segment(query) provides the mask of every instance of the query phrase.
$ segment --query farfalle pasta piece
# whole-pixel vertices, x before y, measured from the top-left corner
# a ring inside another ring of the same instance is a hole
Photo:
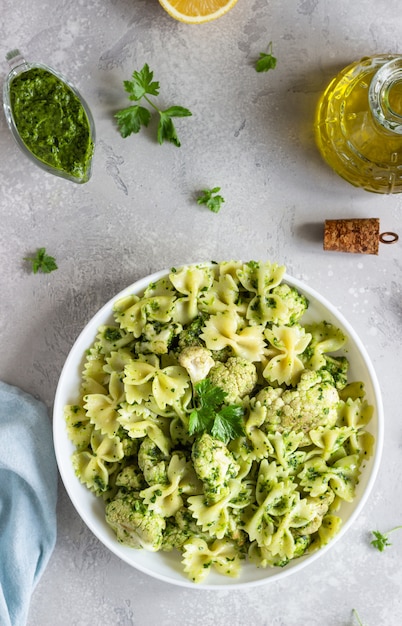
[[[98,330],[98,333],[96,338],[95,347],[96,351],[105,355],[109,355],[112,351],[116,351],[128,345],[133,342],[134,338],[132,334],[125,331],[117,326],[107,325],[101,325]]]
[[[152,384],[152,391],[155,401],[160,409],[164,410],[167,406],[171,406],[179,401],[180,399],[185,393],[190,384],[190,380],[186,371],[183,367],[173,365],[156,371]]]
[[[178,294],[174,286],[170,280],[169,276],[165,276],[160,278],[157,280],[150,283],[149,284],[144,291],[143,297],[146,299],[161,296],[167,296],[172,298],[177,297]]]
[[[72,462],[77,475],[82,483],[84,483],[88,488],[96,493],[101,492],[105,492],[109,486],[109,476],[116,468],[115,464],[123,458],[124,454],[123,445],[118,437],[109,437],[94,429],[91,436],[90,445],[90,450],[80,451],[74,452],[72,456]]]
[[[88,351],[82,375],[84,383],[92,383],[94,388],[99,385],[99,389],[103,387],[105,391],[109,381],[109,376],[104,368],[106,363],[104,355],[94,348],[93,348]]]
[[[276,516],[282,516],[291,510],[298,498],[297,485],[286,474],[281,466],[277,466],[273,460],[270,464],[265,458],[260,465],[255,493],[256,495],[256,502],[253,513],[245,523],[244,529],[248,534],[251,541],[257,541],[258,546],[270,546],[275,529],[275,522],[273,521]]]
[[[287,562],[294,557],[295,549],[295,538],[290,527],[291,513],[281,518],[278,526],[272,535],[268,545],[264,545],[272,556],[280,559],[282,563]]]
[[[274,521],[275,516],[280,516],[291,509],[297,497],[296,488],[296,484],[288,478],[275,484],[265,498],[245,524],[244,529],[248,534],[250,541],[256,541],[259,546],[267,546],[271,545],[276,528]]]
[[[317,532],[317,537],[311,545],[312,552],[314,549],[318,549],[328,544],[328,543],[339,531],[342,525],[342,521],[339,517],[329,513],[323,519],[320,527]]]
[[[358,454],[343,457],[329,467],[326,462],[322,457],[314,458],[306,461],[302,470],[298,475],[302,487],[314,497],[323,495],[330,487],[336,496],[343,500],[350,502],[353,500],[355,489],[359,475],[359,463]]]
[[[345,334],[338,328],[331,323],[324,321],[319,323],[307,324],[304,327],[307,333],[311,335],[311,340],[303,356],[306,369],[318,370],[326,366],[325,354],[335,352],[344,347],[347,340]]]
[[[372,417],[373,413],[373,406],[368,404],[368,402],[364,399],[358,398],[354,400],[348,398],[347,400],[340,403],[339,414],[339,423],[354,428],[363,428],[368,424]]]
[[[121,377],[124,373],[124,369],[133,359],[133,355],[130,349],[126,348],[122,348],[115,351],[111,351],[109,355],[105,357],[105,364],[103,368],[106,373],[110,374],[113,372],[117,372]]]
[[[224,575],[234,577],[238,576],[240,569],[240,554],[239,549],[235,542],[228,539],[217,539],[209,546],[207,542],[200,538],[194,537],[184,543],[182,563],[185,571],[193,582],[199,583],[205,580],[212,566]]]
[[[248,299],[244,297],[244,292],[240,292],[240,285],[239,281],[235,279],[231,272],[220,274],[217,280],[215,280],[212,286],[208,291],[200,294],[198,306],[201,311],[211,314],[232,310],[244,318],[247,311]]]
[[[149,399],[152,393],[152,380],[156,372],[159,368],[159,358],[155,355],[141,355],[137,358],[132,358],[125,364],[123,382],[127,400],[130,404],[137,403],[141,403]]]
[[[245,263],[241,268],[237,270],[237,275],[241,283],[246,290],[259,296],[263,296],[275,287],[280,284],[285,273],[285,267],[277,265],[276,263],[267,262],[263,263],[251,261],[252,262]]]
[[[247,418],[245,424],[245,430],[247,437],[247,445],[242,447],[239,454],[244,458],[249,458],[253,460],[260,460],[273,453],[273,447],[269,440],[268,436],[261,427],[264,424],[266,416],[266,410],[261,404],[253,400],[250,405]]]
[[[280,323],[286,317],[288,310],[282,299],[278,296],[270,292],[268,295],[262,296],[258,295],[253,298],[249,304],[247,309],[246,316],[250,323],[255,324],[275,324]]]
[[[109,473],[102,459],[99,458],[88,451],[75,451],[71,457],[73,466],[76,474],[82,483],[86,485],[87,488],[96,493],[101,493],[107,490],[109,483]]]
[[[188,428],[189,416],[192,409],[191,403],[193,398],[192,393],[192,389],[189,385],[180,396],[173,400],[171,404],[166,404],[165,408],[163,409],[159,406],[152,394],[143,404],[155,414],[163,417],[176,418],[180,419],[184,425]]]
[[[230,524],[230,501],[237,498],[241,488],[241,482],[235,478],[228,481],[228,487],[224,496],[213,504],[207,505],[204,494],[192,496],[188,498],[188,507],[197,523],[201,528],[203,532],[208,532],[211,536],[220,539],[226,535]]]
[[[372,418],[373,412],[373,406],[369,404],[364,398],[355,398],[357,399],[348,398],[347,400],[340,403],[338,423],[342,425],[344,424],[348,427],[352,429],[352,433],[349,438],[347,448],[349,454],[358,454],[362,458],[368,459],[373,454],[374,444],[374,438],[372,434],[368,432],[365,428]]]
[[[260,568],[273,567],[282,567],[286,566],[290,559],[290,558],[285,555],[285,550],[280,550],[280,553],[273,554],[272,550],[268,547],[258,546],[257,542],[252,542],[249,548],[248,553],[250,561]],[[294,537],[288,528],[287,535],[287,550],[289,553],[289,543],[292,554],[292,558],[296,558],[304,554],[311,544],[311,540],[310,536],[300,536]]]
[[[356,429],[350,426],[344,427],[338,427],[336,426],[329,428],[321,426],[317,428],[309,431],[309,436],[312,442],[321,452],[322,458],[326,461],[338,450],[343,448],[346,441],[355,435]]]
[[[115,306],[115,318],[123,330],[130,332],[136,339],[141,336],[148,321],[154,321],[164,323],[170,322],[172,319],[175,298],[171,296],[156,296],[154,297],[138,299],[132,303],[129,299],[129,306],[124,309],[124,305],[127,299],[120,300]]]
[[[235,313],[228,311],[212,315],[205,323],[203,332],[200,336],[204,341],[208,349],[213,350],[221,350],[229,346],[233,351],[235,355],[246,359],[252,362],[257,362],[262,360],[265,343],[263,334],[264,326],[248,326],[242,327],[240,317]]]
[[[189,267],[183,267],[173,271],[169,275],[169,279],[179,294],[175,302],[175,307],[174,320],[182,324],[187,324],[197,317],[198,313],[198,299],[200,295],[208,291],[212,284],[213,280],[213,272],[210,266],[206,265],[196,265]]]
[[[194,470],[184,456],[176,453],[174,453],[171,458],[167,470],[167,484],[155,484],[141,491],[140,495],[149,509],[164,517],[172,517],[183,505],[183,499],[181,494],[199,493],[202,489],[201,482],[197,479]]]
[[[119,376],[116,372],[111,372],[109,384],[109,392],[107,395],[103,394],[89,394],[84,397],[84,407],[91,422],[102,434],[112,437],[116,434],[119,428],[118,415],[117,409],[124,396],[124,388]]]
[[[280,432],[271,433],[267,436],[272,450],[271,455],[276,461],[276,462],[287,470],[292,470],[294,466],[295,458],[294,454],[297,450],[299,446],[303,441],[304,436],[303,432],[297,432],[292,431],[285,433],[278,433]],[[304,452],[302,457],[305,458]]]
[[[164,454],[169,454],[171,445],[170,438],[166,435],[161,427],[161,418],[158,419],[149,409],[141,405],[130,405],[127,403],[122,403],[118,411],[119,415],[118,419],[119,423],[128,433],[131,438],[141,438],[148,436],[158,447]]]
[[[295,502],[291,509],[279,519],[277,526],[272,522],[271,527],[272,533],[263,544],[256,540],[251,545],[249,551],[250,560],[260,567],[275,566],[284,566],[292,559],[300,556],[311,546],[311,535],[321,526],[323,518],[326,514],[334,495],[324,498],[300,498],[298,493]]]
[[[264,335],[270,344],[265,353],[269,361],[263,371],[264,378],[270,382],[276,382],[280,384],[293,385],[297,384],[299,378],[301,373],[305,368],[300,356],[304,351],[308,345],[311,339],[311,335],[305,332],[304,328],[298,325],[290,326],[274,326],[270,329],[265,330]]]
[[[232,260],[228,261],[223,261],[215,266],[215,270],[217,273],[218,277],[230,276],[233,280],[240,288],[241,284],[239,277],[239,270],[241,270],[243,266],[243,262],[239,261]]]
[[[178,365],[173,365],[160,369],[159,364],[159,360],[153,355],[143,355],[138,359],[133,360],[125,366],[124,373],[125,375],[123,380],[128,401],[131,403],[135,402],[140,403],[152,399],[160,410],[164,411],[167,406],[171,406],[177,404],[184,395],[190,384],[189,378],[185,369]]]
[[[83,406],[75,405],[66,405],[64,409],[64,415],[66,422],[68,436],[78,451],[79,450],[85,450],[90,444],[90,440],[94,427],[89,418]]]
[[[319,529],[333,499],[333,493],[328,493],[325,497],[313,498],[309,497],[305,498],[297,497],[293,507],[286,514],[282,516],[270,539],[265,545],[260,545],[257,540],[254,545],[254,557],[261,561],[260,566],[273,565],[283,566],[292,559],[303,554],[309,546],[311,542],[310,536]],[[256,546],[260,547],[258,552]]]

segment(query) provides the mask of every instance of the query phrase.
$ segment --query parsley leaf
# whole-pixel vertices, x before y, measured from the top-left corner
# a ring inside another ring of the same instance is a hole
[[[158,108],[155,104],[148,96],[159,96],[159,82],[153,80],[153,72],[146,63],[140,71],[134,71],[132,75],[132,80],[123,82],[125,90],[129,95],[129,99],[138,102],[143,99],[156,111],[159,116],[159,121],[157,135],[158,142],[162,144],[164,140],[169,141],[178,147],[181,145],[172,119],[174,117],[184,117],[193,115],[188,109],[180,106],[172,106],[164,111]],[[117,112],[115,116],[120,133],[124,139],[132,133],[138,133],[143,126],[147,127],[151,118],[151,112],[146,108],[138,104],[123,109]]]
[[[59,268],[56,263],[55,258],[51,256],[46,253],[46,249],[44,247],[38,249],[34,257],[24,257],[23,261],[24,260],[30,262],[32,265],[32,270],[35,275],[39,271],[45,273],[49,273]]]
[[[395,530],[402,529],[402,526],[398,526],[391,529],[388,533],[384,533],[384,534],[379,531],[372,531],[372,533],[375,538],[371,541],[371,545],[372,545],[382,553],[386,547],[392,545],[389,540],[388,535]]]
[[[260,52],[260,56],[256,63],[255,68],[257,72],[266,72],[276,67],[277,61],[276,57],[272,53],[272,40],[268,46],[268,52],[266,53]]]
[[[145,108],[138,105],[133,105],[118,112],[115,116],[117,119],[122,137],[124,138],[133,133],[138,133],[142,126],[148,126],[151,116],[150,112]]]
[[[134,71],[132,76],[133,80],[131,81],[124,81],[124,86],[126,90],[130,95],[130,99],[138,101],[147,94],[156,96],[159,95],[159,82],[153,80],[153,73],[149,68],[148,64],[145,64],[140,72]]]
[[[179,148],[181,144],[176,132],[172,117],[185,117],[193,115],[188,109],[178,106],[174,106],[162,111],[157,109],[160,116],[157,135],[159,144],[163,144],[164,139],[171,142]]]
[[[225,442],[244,435],[243,419],[243,409],[241,406],[233,405],[223,406],[220,411],[216,413],[213,425],[211,431],[212,436]]]
[[[191,435],[206,432],[226,443],[230,440],[238,437],[244,435],[243,416],[243,408],[238,405],[225,405],[224,401],[227,394],[224,390],[212,384],[209,379],[204,379],[195,385],[195,389],[197,396],[198,407],[191,412],[189,420],[189,434]]]
[[[217,193],[222,189],[219,187],[215,187],[211,189],[206,189],[202,191],[202,195],[197,198],[197,203],[201,205],[201,204],[205,204],[211,211],[217,213],[220,211],[221,205],[225,202],[224,198]]]

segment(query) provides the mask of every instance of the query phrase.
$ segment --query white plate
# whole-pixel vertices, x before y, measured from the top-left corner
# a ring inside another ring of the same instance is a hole
[[[375,438],[374,453],[363,468],[354,501],[350,503],[343,502],[338,513],[342,520],[341,530],[327,545],[315,553],[293,560],[283,568],[272,568],[260,569],[249,563],[244,563],[239,578],[225,577],[211,571],[205,582],[196,585],[189,580],[183,571],[178,552],[161,552],[153,553],[128,547],[118,543],[114,533],[105,521],[104,502],[92,494],[76,477],[71,460],[74,447],[67,435],[64,417],[64,405],[77,403],[86,351],[95,340],[99,326],[113,322],[113,305],[116,300],[133,293],[140,296],[149,283],[154,282],[169,273],[165,270],[144,278],[123,290],[102,307],[81,332],[67,358],[60,377],[55,397],[53,423],[55,452],[60,473],[67,492],[75,508],[87,526],[102,543],[121,559],[144,573],[166,582],[187,587],[208,589],[239,588],[258,585],[283,578],[298,571],[321,556],[337,542],[351,526],[362,509],[370,493],[378,471],[383,443],[383,411],[380,389],[374,369],[364,346],[354,330],[341,314],[325,299],[315,291],[287,274],[282,281],[296,288],[308,298],[310,305],[301,322],[320,321],[325,320],[337,326],[348,336],[348,342],[342,351],[350,362],[350,380],[364,381],[368,403],[374,406],[374,414],[367,429]]]

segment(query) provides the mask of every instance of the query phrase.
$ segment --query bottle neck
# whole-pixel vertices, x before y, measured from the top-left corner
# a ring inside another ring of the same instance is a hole
[[[383,128],[396,134],[402,135],[402,55],[386,63],[377,71],[372,80],[369,89],[369,101],[370,107],[375,119]]]

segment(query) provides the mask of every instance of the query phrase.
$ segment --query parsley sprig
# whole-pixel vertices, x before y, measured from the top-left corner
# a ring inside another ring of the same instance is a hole
[[[271,41],[268,46],[268,52],[260,52],[260,56],[256,63],[255,68],[257,72],[266,72],[270,70],[275,68],[277,63],[277,58],[272,54],[272,50],[273,46]]]
[[[240,436],[244,435],[243,418],[243,408],[238,405],[228,405],[224,404],[227,393],[219,387],[213,385],[209,379],[205,379],[195,384],[196,399],[197,407],[190,413],[189,424],[189,431],[190,435],[199,434],[206,432],[225,443]]]
[[[355,617],[358,624],[358,626],[363,626],[363,622],[362,622],[360,617],[356,609],[353,609],[352,611],[352,615]]]
[[[396,526],[386,533],[382,533],[379,531],[372,531],[374,538],[371,542],[371,546],[372,545],[382,553],[386,547],[392,545],[389,539],[388,535],[396,530],[402,529],[402,526]]]
[[[58,269],[55,258],[51,256],[46,253],[46,249],[43,247],[38,249],[34,257],[24,257],[23,261],[29,261],[32,265],[32,270],[35,275],[39,270],[43,273],[49,273],[57,269]]]
[[[218,213],[222,205],[225,201],[223,196],[219,195],[220,187],[215,187],[211,189],[207,189],[203,190],[201,195],[197,199],[197,203],[201,205],[201,204],[205,204],[212,212]]]
[[[143,68],[139,71],[133,72],[131,81],[124,81],[124,86],[130,100],[138,102],[144,99],[159,115],[159,121],[157,133],[158,142],[162,144],[164,140],[169,141],[178,147],[181,145],[172,118],[190,116],[193,114],[187,109],[180,106],[172,106],[162,111],[148,96],[158,96],[160,88],[159,82],[153,80],[153,71],[150,70],[148,64],[144,64]],[[139,104],[135,104],[117,112],[115,116],[122,137],[125,138],[132,133],[138,133],[143,125],[147,127],[151,119],[151,113],[149,109]]]

